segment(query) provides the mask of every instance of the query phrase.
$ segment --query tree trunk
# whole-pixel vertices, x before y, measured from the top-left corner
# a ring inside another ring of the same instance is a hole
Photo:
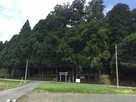
[[[78,78],[78,65],[76,65],[76,78]]]
[[[88,80],[90,80],[90,73],[88,73]]]
[[[11,77],[12,79],[14,76],[14,68],[13,66]]]
[[[28,79],[30,76],[30,69],[28,69]]]
[[[58,68],[56,66],[56,77],[55,81],[58,81]]]
[[[42,77],[44,77],[44,72],[42,68]]]
[[[74,82],[75,81],[74,76],[74,68],[72,68],[72,82]]]
[[[101,70],[98,70],[98,79],[100,79],[101,74]]]
[[[98,77],[97,73],[95,73],[94,78],[94,80],[98,80]]]

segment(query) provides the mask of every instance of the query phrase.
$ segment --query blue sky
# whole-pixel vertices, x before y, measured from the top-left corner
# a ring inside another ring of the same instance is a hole
[[[136,0],[104,0],[104,4],[108,7],[109,5],[113,5],[113,6],[117,4],[118,3],[125,3],[129,5],[131,9],[132,8],[136,8]]]
[[[104,0],[105,10],[103,11],[107,12],[113,8],[117,3],[124,3],[128,5],[129,5],[130,9],[133,10],[131,9],[136,8],[136,0]]]
[[[57,4],[61,4],[69,2],[71,3],[74,0],[0,0],[0,41],[4,41],[3,42],[7,40],[9,41],[14,34],[18,34],[20,31],[20,30],[27,19],[29,19],[31,27],[34,27],[37,22],[41,19],[45,19],[48,14],[52,11],[54,6]],[[104,0],[104,4],[106,7],[104,11],[104,12],[108,12],[110,10],[118,3],[125,3],[129,5],[131,9],[136,8],[136,0]],[[86,0],[89,1],[91,0]]]

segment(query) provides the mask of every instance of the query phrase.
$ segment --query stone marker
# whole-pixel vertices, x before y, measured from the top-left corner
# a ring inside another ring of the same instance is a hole
[[[7,99],[6,102],[11,102],[11,99]]]

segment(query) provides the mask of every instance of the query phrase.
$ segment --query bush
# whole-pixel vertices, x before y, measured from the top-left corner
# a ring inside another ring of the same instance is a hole
[[[100,76],[100,84],[108,85],[112,85],[111,84],[110,76],[108,75],[104,75]]]
[[[0,77],[6,77],[8,72],[8,70],[3,68],[1,68],[0,71]]]

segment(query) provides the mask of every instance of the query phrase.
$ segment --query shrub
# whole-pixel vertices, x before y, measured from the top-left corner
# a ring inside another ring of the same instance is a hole
[[[108,85],[112,85],[111,84],[110,76],[108,75],[101,75],[100,78],[100,84]]]
[[[6,77],[6,76],[8,72],[8,70],[3,68],[1,68],[0,71],[0,77]]]

